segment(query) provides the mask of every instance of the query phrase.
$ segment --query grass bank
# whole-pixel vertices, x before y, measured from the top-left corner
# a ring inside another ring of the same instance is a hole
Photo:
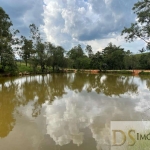
[[[150,75],[150,72],[146,72],[142,71],[138,74],[141,75]]]
[[[32,71],[33,69],[29,66],[24,65],[26,64],[22,64],[20,65],[19,63],[18,68],[18,72],[29,72],[30,73],[34,71]]]
[[[34,70],[33,66],[29,65],[29,63],[26,67],[26,64],[23,62],[17,62],[17,65],[18,69],[15,74],[16,76],[19,75],[26,75],[39,74],[56,73],[70,73],[75,72],[73,73],[79,72],[95,74],[102,73],[114,74],[118,74],[135,75],[150,75],[150,70],[100,70],[96,69],[98,70],[90,69],[73,69],[69,68],[61,69],[60,68],[56,69],[53,73],[52,67],[48,68],[46,68],[44,72],[45,73],[41,72],[41,67],[39,66],[37,66],[35,70]],[[0,77],[3,76],[14,76],[8,72],[0,72]]]

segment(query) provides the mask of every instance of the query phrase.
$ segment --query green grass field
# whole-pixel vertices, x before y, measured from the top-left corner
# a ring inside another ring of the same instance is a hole
[[[18,70],[18,72],[32,72],[32,69],[29,65],[28,63],[27,67],[25,63],[21,63],[17,62]]]

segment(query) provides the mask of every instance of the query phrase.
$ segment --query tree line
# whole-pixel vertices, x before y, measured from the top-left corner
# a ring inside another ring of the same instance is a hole
[[[50,42],[44,41],[41,37],[40,31],[39,31],[38,27],[34,24],[29,25],[30,37],[21,36],[21,37],[18,36],[19,30],[12,29],[13,25],[9,17],[5,12],[1,6],[0,9],[0,72],[3,73],[8,72],[12,74],[17,73],[18,69],[17,61],[15,57],[17,53],[22,61],[24,61],[26,66],[28,65],[32,68],[32,72],[36,73],[38,69],[42,73],[47,73],[50,69],[54,71],[59,70],[64,68],[83,69],[88,69],[111,70],[136,69],[150,69],[150,53],[148,52],[143,48],[140,50],[141,54],[134,54],[129,50],[125,51],[122,47],[114,45],[113,43],[109,43],[102,51],[98,51],[94,54],[92,47],[88,44],[84,50],[80,44],[73,47],[67,52],[62,46],[56,46]],[[137,21],[134,23],[132,23],[130,28],[125,27],[121,34],[124,35],[125,33],[125,39],[130,42],[137,38],[139,38],[146,42],[148,50],[150,47],[149,37],[150,35],[150,0],[143,0],[136,3],[133,8],[134,12],[137,16]]]

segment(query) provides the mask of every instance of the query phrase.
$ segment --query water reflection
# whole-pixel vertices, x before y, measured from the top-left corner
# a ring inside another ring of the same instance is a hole
[[[51,105],[45,104],[46,106],[46,110],[45,108],[46,113],[47,131],[47,132],[55,142],[58,145],[62,146],[72,142],[77,145],[79,146],[79,145],[83,144],[84,138],[86,136],[84,132],[82,132],[83,130],[88,129],[89,129],[92,134],[93,139],[95,139],[96,143],[97,150],[104,149],[110,149],[109,132],[109,125],[111,120],[131,120],[142,119],[139,117],[139,113],[133,114],[134,103],[130,101],[131,100],[125,97],[119,98],[121,97],[116,97],[110,98],[103,95],[100,98],[99,95],[95,93],[91,96],[90,95],[86,95],[84,91],[83,91],[79,94],[81,95],[77,95],[73,92],[70,92],[70,95],[67,95],[62,98],[64,99],[58,99],[54,101]]]
[[[0,137],[2,137],[2,138],[8,135],[9,133],[13,128],[15,124],[15,119],[13,115],[14,110],[17,105],[16,101],[15,100],[15,96],[16,96],[15,94],[18,88],[18,84],[16,84],[12,81],[14,80],[9,80],[9,82],[5,83],[5,81],[1,81],[1,85],[0,98]]]
[[[150,90],[150,78],[147,76],[140,76],[140,78],[142,82],[146,82],[146,85],[149,90]]]
[[[87,90],[90,91],[92,90],[90,89],[96,89],[94,90],[98,93],[103,93],[108,96],[116,95],[118,96],[127,92],[130,93],[136,93],[137,91],[138,86],[137,85],[134,81],[133,83],[133,77],[125,76],[115,76],[117,75],[107,76],[98,75],[96,76],[90,75],[89,78],[89,82]]]
[[[115,120],[129,121],[132,120],[142,120],[141,116],[145,119],[143,116],[148,116],[148,109],[150,105],[148,99],[150,96],[149,89],[150,91],[150,79],[145,77],[138,77],[115,75],[92,74],[76,73],[77,74],[72,73],[68,74],[54,74],[43,76],[31,76],[19,78],[10,78],[12,79],[4,78],[0,79],[0,138],[9,137],[10,131],[15,132],[17,125],[15,125],[18,121],[18,117],[23,118],[25,117],[39,126],[39,122],[43,122],[40,128],[44,137],[46,138],[35,149],[55,149],[55,144],[66,150],[69,149],[98,149],[96,150],[105,149],[105,150],[110,149],[109,133],[110,121]],[[45,143],[47,139],[52,142]],[[44,136],[46,133],[48,136]],[[39,133],[40,137],[41,133]]]

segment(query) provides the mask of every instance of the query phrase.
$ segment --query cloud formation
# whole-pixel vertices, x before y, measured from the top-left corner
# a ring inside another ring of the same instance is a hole
[[[89,1],[81,0],[55,0],[47,1],[49,0],[44,0],[44,1],[46,5],[45,7],[43,17],[44,15],[44,29],[48,39],[53,42],[57,44],[60,44],[66,47],[74,45],[79,42],[84,43],[95,40],[96,41],[103,39],[117,38],[116,37],[121,34],[120,33],[124,26],[130,26],[130,22],[134,22],[135,18],[135,16],[132,11],[133,4],[138,1],[136,0],[131,1],[115,0],[87,0]]]
[[[127,1],[121,0],[35,0],[37,1],[31,0],[20,1],[18,0],[6,0],[1,2],[1,5],[4,9],[9,15],[13,22],[15,28],[20,30],[23,35],[29,35],[29,27],[28,29],[29,24],[34,23],[41,28],[44,32],[47,40],[57,45],[62,45],[67,51],[73,46],[80,44],[84,46],[90,43],[94,51],[100,50],[106,46],[110,41],[117,45],[124,45],[130,49],[134,51],[141,47],[145,45],[140,41],[141,46],[137,46],[136,43],[130,44],[124,44],[125,40],[120,37],[120,33],[126,25],[128,28],[135,19],[135,15],[133,14],[132,7],[138,0]]]
[[[89,129],[91,131],[91,135],[95,141],[97,150],[106,149],[110,149],[110,121],[116,120],[123,121],[127,120],[128,121],[138,120],[145,119],[140,116],[145,110],[145,106],[150,103],[145,101],[149,96],[149,90],[146,86],[146,82],[141,84],[140,79],[136,78],[138,79],[134,79],[134,83],[136,80],[140,82],[138,92],[138,94],[134,94],[130,95],[127,93],[121,95],[121,98],[115,96],[110,99],[102,94],[100,98],[96,93],[91,95],[86,95],[83,91],[80,93],[76,93],[72,91],[69,91],[69,94],[63,96],[63,98],[57,99],[50,104],[47,101],[43,106],[45,109],[45,113],[47,129],[47,134],[49,134],[51,138],[55,141],[56,145],[62,146],[67,144],[72,143],[79,146],[84,143],[86,135],[85,129]],[[101,81],[102,83],[106,78],[104,75]],[[145,112],[144,115],[150,114],[149,112]],[[143,98],[143,93],[147,95]],[[71,94],[71,99],[70,97]]]
[[[22,1],[18,0],[3,0],[0,5],[5,11],[9,16],[11,20],[13,23],[15,29],[19,29],[22,35],[29,36],[29,25],[33,23],[34,23],[38,26],[42,25],[43,23],[43,19],[42,15],[44,10],[43,11],[43,6],[44,4],[42,0],[35,0],[37,1],[31,0],[26,0]]]

